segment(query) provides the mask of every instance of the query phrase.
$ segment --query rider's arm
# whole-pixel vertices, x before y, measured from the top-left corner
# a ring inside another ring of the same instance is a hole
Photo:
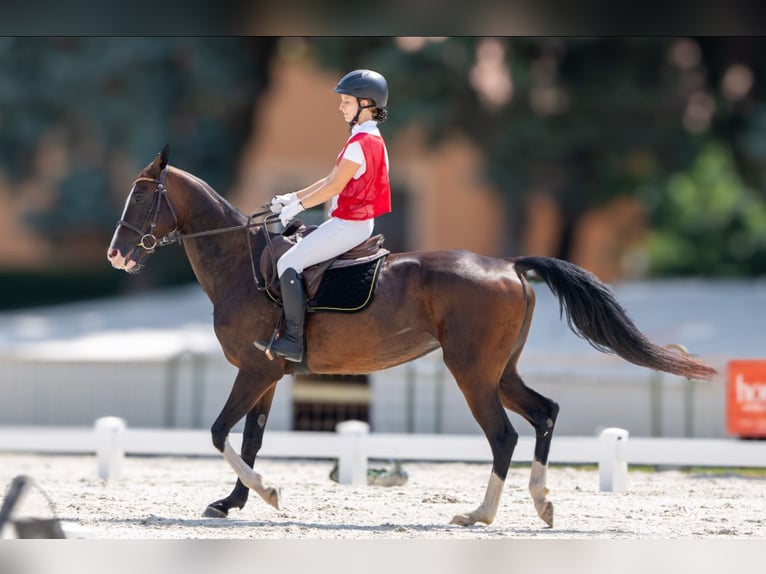
[[[344,158],[335,166],[330,174],[311,185],[297,192],[297,196],[303,207],[307,209],[321,204],[325,202],[341,192],[359,168],[360,164]]]

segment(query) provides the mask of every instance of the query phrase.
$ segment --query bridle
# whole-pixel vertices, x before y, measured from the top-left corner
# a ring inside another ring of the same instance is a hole
[[[167,245],[179,240],[177,236],[178,219],[175,211],[167,195],[167,190],[165,183],[167,176],[167,167],[161,171],[159,179],[140,177],[133,182],[129,196],[133,194],[138,183],[147,182],[157,185],[152,197],[152,204],[141,229],[131,223],[121,219],[117,222],[117,227],[123,226],[139,235],[140,241],[136,244],[148,252],[153,252],[157,247]],[[167,235],[158,240],[154,232],[160,212],[163,200],[167,205],[174,220],[173,230]]]
[[[259,227],[264,230],[267,246],[273,258],[273,252],[269,235],[266,229],[266,225],[277,220],[278,216],[271,211],[267,205],[261,210],[249,215],[246,223],[240,225],[192,233],[182,234],[178,231],[178,218],[168,195],[166,186],[167,172],[167,166],[161,170],[159,178],[139,177],[133,182],[129,196],[134,192],[137,184],[141,182],[148,182],[156,185],[152,198],[152,203],[141,228],[121,218],[117,223],[117,228],[124,227],[138,234],[140,239],[136,245],[142,248],[148,253],[153,253],[157,247],[162,247],[175,243],[182,244],[184,239],[245,230],[247,239],[254,282],[259,290],[268,289],[269,285],[261,285],[256,273],[251,242],[251,234],[247,231],[254,227]],[[163,201],[167,206],[174,220],[173,230],[158,239],[154,233],[162,206]],[[258,222],[253,219],[261,217]]]

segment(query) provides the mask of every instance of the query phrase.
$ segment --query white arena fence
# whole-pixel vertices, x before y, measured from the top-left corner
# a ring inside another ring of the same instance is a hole
[[[423,435],[368,432],[370,426],[357,420],[339,424],[337,433],[266,431],[260,457],[308,459],[338,459],[341,482],[359,483],[365,477],[368,460],[492,462],[489,446],[481,435]],[[624,483],[618,476],[627,472],[627,465],[730,467],[766,467],[766,441],[745,441],[733,439],[686,439],[630,438],[627,430],[611,428],[603,430],[599,436],[586,437],[564,436],[553,439],[550,454],[551,464],[599,464],[603,490],[613,490],[603,486]],[[0,427],[0,452],[98,454],[101,478],[109,478],[109,465],[119,469],[123,455],[219,456],[212,445],[209,432],[196,430],[151,429],[128,429],[123,420],[115,417],[104,417],[91,428]],[[534,438],[521,436],[514,455],[514,462],[529,462],[533,460]],[[236,450],[241,447],[241,433],[232,433],[231,442]]]

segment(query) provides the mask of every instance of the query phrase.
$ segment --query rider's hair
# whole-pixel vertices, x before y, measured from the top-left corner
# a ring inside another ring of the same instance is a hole
[[[388,112],[387,108],[383,107],[384,108],[375,108],[373,116],[373,119],[379,123],[382,123],[386,121],[388,117]]]

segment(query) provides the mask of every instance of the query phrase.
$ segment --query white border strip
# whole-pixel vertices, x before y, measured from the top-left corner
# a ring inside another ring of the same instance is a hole
[[[766,441],[746,441],[734,439],[688,439],[631,437],[624,446],[624,456],[629,464],[691,466],[766,467]],[[447,435],[372,433],[365,438],[365,448],[369,459],[486,462],[491,461],[490,449],[483,435]],[[0,453],[7,452],[74,454],[96,453],[96,434],[94,428],[70,427],[36,427],[9,426],[0,428]],[[206,430],[129,429],[125,431],[124,443],[125,453],[133,455],[201,456],[218,456]],[[346,438],[336,433],[287,431],[266,431],[259,456],[281,458],[338,458],[344,450]],[[553,438],[550,455],[550,463],[595,464],[599,462],[598,437],[561,436]],[[533,458],[534,437],[520,437],[513,459],[514,462],[531,462]],[[231,444],[238,451],[241,445],[241,433],[231,433]]]

